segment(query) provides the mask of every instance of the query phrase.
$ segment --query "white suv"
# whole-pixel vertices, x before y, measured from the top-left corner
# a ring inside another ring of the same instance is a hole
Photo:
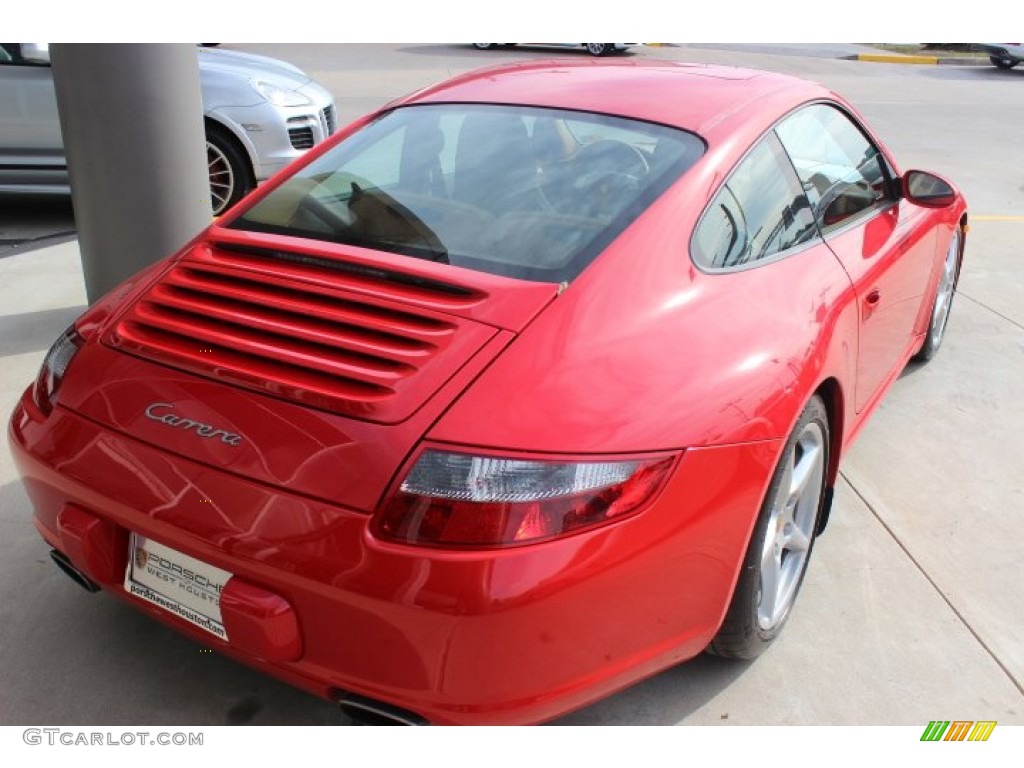
[[[263,180],[332,134],[337,127],[333,96],[296,66],[272,58],[219,49],[197,48],[213,209],[218,215]],[[0,48],[0,193],[68,194],[70,190],[47,45],[1,43]]]

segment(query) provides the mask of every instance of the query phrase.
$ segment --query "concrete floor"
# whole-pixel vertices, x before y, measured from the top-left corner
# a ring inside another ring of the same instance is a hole
[[[832,522],[817,546],[801,596],[783,637],[755,662],[735,664],[705,657],[677,666],[560,721],[566,724],[831,724],[923,725],[934,719],[972,719],[1024,725],[1024,539],[1021,514],[1024,504],[1024,295],[1018,243],[1024,235],[1023,141],[1024,107],[1018,97],[1024,71],[868,64],[735,49],[644,49],[635,55],[743,64],[803,75],[826,83],[853,99],[907,168],[920,167],[948,174],[967,192],[973,218],[963,275],[943,349],[931,364],[906,369],[844,461]],[[0,449],[0,724],[315,724],[344,722],[330,706],[202,649],[107,596],[88,596],[55,570],[30,522],[30,510],[5,446]],[[0,259],[0,413],[7,414],[34,374],[49,342],[83,309],[85,301],[75,242],[70,242]],[[347,108],[360,112],[421,84],[491,61],[533,57],[537,51],[483,53],[449,46],[349,46],[338,50],[250,46],[295,61],[347,97]]]

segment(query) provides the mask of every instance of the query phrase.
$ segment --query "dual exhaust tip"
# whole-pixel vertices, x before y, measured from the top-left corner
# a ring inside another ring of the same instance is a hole
[[[100,591],[100,586],[81,571],[74,565],[66,555],[55,549],[50,551],[50,556],[59,569],[67,575],[71,580],[90,593],[95,593]]]
[[[347,692],[338,692],[335,699],[342,712],[356,725],[385,726],[420,726],[429,724],[427,720],[416,714],[388,704]]]

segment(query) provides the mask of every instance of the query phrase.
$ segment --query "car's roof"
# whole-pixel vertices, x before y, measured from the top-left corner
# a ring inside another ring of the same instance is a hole
[[[613,114],[675,126],[706,136],[733,118],[756,122],[772,121],[793,106],[810,100],[835,96],[820,85],[781,74],[724,66],[643,60],[600,60],[558,59],[522,63],[476,70],[414,94],[405,101],[424,103],[457,102],[500,103],[552,107]]]

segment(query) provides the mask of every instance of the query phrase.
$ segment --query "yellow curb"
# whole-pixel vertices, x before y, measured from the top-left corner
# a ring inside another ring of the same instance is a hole
[[[970,216],[970,221],[975,222],[979,221],[992,222],[1024,222],[1024,216],[1018,215],[977,215],[975,216]]]
[[[935,65],[939,63],[939,57],[933,56],[898,55],[880,54],[858,54],[856,60],[860,61],[878,63],[911,64],[926,64]]]

